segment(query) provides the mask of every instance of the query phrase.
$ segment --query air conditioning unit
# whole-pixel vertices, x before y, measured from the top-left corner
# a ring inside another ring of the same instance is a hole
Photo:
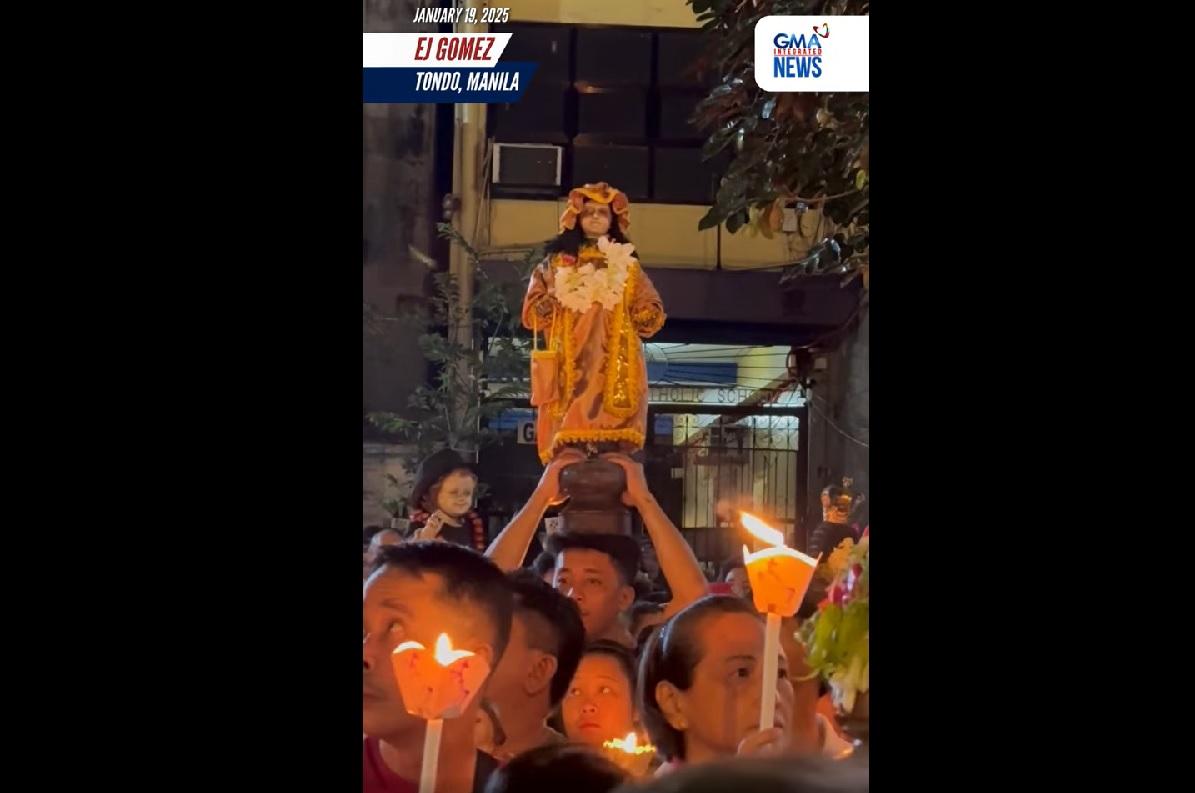
[[[561,183],[563,149],[559,146],[547,144],[509,143],[494,143],[492,154],[492,184],[497,187],[519,193],[542,193],[554,196],[558,193]]]

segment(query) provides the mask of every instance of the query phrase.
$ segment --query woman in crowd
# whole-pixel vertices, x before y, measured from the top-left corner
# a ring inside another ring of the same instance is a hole
[[[698,764],[738,755],[775,755],[789,750],[788,727],[792,724],[794,694],[783,649],[779,660],[775,720],[773,729],[759,730],[765,624],[751,602],[733,596],[713,595],[700,599],[682,610],[651,637],[642,657],[638,685],[638,705],[650,738],[669,767]]]
[[[630,652],[621,645],[611,641],[599,640],[588,645],[562,703],[562,717],[564,732],[570,741],[600,748],[605,741],[625,737],[636,728],[634,701],[635,679],[634,660]]]

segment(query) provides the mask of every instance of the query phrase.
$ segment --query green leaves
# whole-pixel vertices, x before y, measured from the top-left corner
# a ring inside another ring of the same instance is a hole
[[[496,388],[488,388],[490,380],[518,380],[526,376],[528,341],[512,307],[518,306],[525,283],[498,283],[478,261],[479,254],[452,225],[440,223],[437,230],[472,261],[474,277],[471,302],[465,304],[457,278],[446,271],[432,271],[430,294],[401,307],[397,317],[381,317],[367,305],[362,312],[367,331],[372,322],[399,320],[414,331],[419,350],[432,369],[429,381],[416,387],[407,398],[407,410],[403,415],[379,412],[366,416],[370,423],[412,448],[403,465],[413,473],[422,459],[437,449],[448,447],[467,452],[498,440],[498,434],[484,425],[512,403],[512,399],[525,393],[517,384],[501,384]],[[542,257],[542,247],[530,251],[520,267],[526,276]],[[456,330],[466,323],[472,328],[471,343],[460,343]]]
[[[734,140],[739,128],[735,126],[728,126],[712,134],[703,145],[702,150],[702,156],[703,160],[709,160],[715,156]]]
[[[836,602],[827,601],[821,605],[817,614],[802,624],[798,637],[806,649],[806,659],[813,674],[827,681],[849,682],[861,692],[868,689],[870,604],[869,597],[869,538],[862,538],[851,550],[847,568],[838,573],[830,588],[831,595]],[[850,588],[846,586],[857,573]]]
[[[689,0],[708,37],[706,57],[723,78],[698,105],[692,120],[708,136],[702,149],[705,161],[729,151],[732,155],[711,208],[698,223],[699,231],[725,223],[732,234],[752,221],[747,211],[760,208],[779,197],[813,203],[824,197],[823,214],[841,226],[867,224],[858,214],[865,211],[870,184],[866,153],[869,124],[869,96],[865,94],[788,93],[771,95],[760,90],[754,80],[754,24],[764,15],[829,15],[828,8],[847,15],[868,14],[870,3],[860,0]],[[803,271],[820,271],[828,260],[819,252],[806,262]],[[848,270],[862,260],[857,247],[845,248]],[[776,227],[761,222],[753,226],[766,235]]]
[[[749,213],[747,209],[742,209],[735,212],[728,217],[726,222],[728,231],[733,234],[749,222]]]
[[[833,648],[832,640],[835,632],[842,620],[843,614],[841,607],[831,604],[822,609],[814,620],[807,623],[811,628],[811,636],[807,642],[807,663],[813,668],[819,670],[826,666]]]

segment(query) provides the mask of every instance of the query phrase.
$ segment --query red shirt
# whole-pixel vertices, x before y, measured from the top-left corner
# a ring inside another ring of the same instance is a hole
[[[363,793],[418,793],[418,780],[410,781],[399,776],[387,766],[381,756],[377,738],[364,738],[363,743]],[[496,768],[495,760],[478,751],[476,763],[473,788],[476,793],[482,793],[490,775]]]

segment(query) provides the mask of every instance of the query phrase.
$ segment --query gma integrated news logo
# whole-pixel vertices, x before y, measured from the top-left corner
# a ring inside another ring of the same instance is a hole
[[[759,20],[754,30],[754,79],[762,90],[773,92],[869,92],[869,16],[768,16]]]

